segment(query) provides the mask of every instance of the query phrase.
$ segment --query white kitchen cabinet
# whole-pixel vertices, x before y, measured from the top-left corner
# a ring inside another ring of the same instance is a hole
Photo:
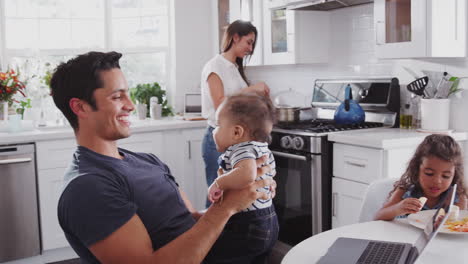
[[[300,11],[288,10],[284,7],[285,1],[265,0],[263,10],[263,41],[264,65],[287,64],[324,63],[328,62],[329,56],[330,22],[330,13],[318,11]]]
[[[57,217],[57,209],[58,201],[62,191],[63,183],[63,178],[65,171],[68,166],[76,147],[76,143],[75,139],[65,139],[61,140],[41,141],[36,143],[37,156],[38,184],[39,201],[42,250],[47,250],[65,247],[69,245],[61,228],[59,225]]]
[[[387,149],[381,149],[344,144],[338,143],[334,143],[333,150],[333,170],[332,191],[332,228],[336,228],[345,225],[357,223],[366,190],[369,184],[376,180],[386,178],[399,178],[404,172],[408,162],[413,155],[417,145],[409,146],[403,148]]]
[[[207,189],[208,187],[206,182],[204,161],[202,155],[202,141],[206,128],[201,129],[183,130],[183,137],[185,141],[186,150],[185,155],[184,189],[183,189],[187,194],[195,209],[200,210],[205,209],[205,205],[207,196]]]
[[[254,53],[247,62],[247,66],[263,65],[263,15],[263,1],[259,0],[229,0],[229,22],[231,23],[236,20],[240,19],[251,22],[255,26],[257,30],[257,38]]]
[[[390,0],[374,0],[374,25],[376,37],[376,56],[379,58],[406,58],[429,57],[466,57],[467,44],[466,37],[467,31],[467,5],[466,0],[408,0],[404,1]]]
[[[180,187],[187,195],[192,204],[197,210],[201,210],[205,208],[205,204],[207,192],[207,188],[204,169],[204,162],[202,156],[201,145],[204,133],[207,128],[194,128],[196,129],[172,130],[164,131],[164,144],[163,153],[164,159],[162,159],[169,167],[173,176],[175,177]]]
[[[354,224],[358,222],[361,208],[368,185],[361,183],[339,178],[333,176],[332,183],[332,228],[337,228],[345,225]]]

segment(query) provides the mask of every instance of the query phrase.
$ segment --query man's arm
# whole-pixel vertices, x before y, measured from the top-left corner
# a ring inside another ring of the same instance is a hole
[[[242,189],[234,190],[229,190],[224,193],[224,201],[220,204],[213,204],[191,229],[156,251],[153,252],[151,240],[145,227],[138,215],[134,215],[130,220],[106,238],[93,244],[89,248],[94,255],[103,263],[169,263],[173,264],[178,263],[200,263],[204,258],[222,231],[230,216],[239,211],[246,208],[255,200],[259,198],[264,199],[268,198],[266,193],[256,191],[257,189],[274,184],[270,178],[258,181]],[[258,175],[262,175],[268,171],[268,167],[258,168]]]

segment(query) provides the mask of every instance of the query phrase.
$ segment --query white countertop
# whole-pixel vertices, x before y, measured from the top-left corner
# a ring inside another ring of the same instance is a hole
[[[69,126],[63,127],[47,127],[34,129],[29,131],[11,132],[0,132],[0,144],[12,144],[33,142],[51,140],[55,139],[74,138],[73,129]],[[166,130],[176,129],[199,128],[207,127],[207,123],[205,120],[199,121],[189,121],[172,118],[164,118],[160,120],[152,120],[148,119],[140,121],[140,120],[132,122],[131,129],[132,133],[146,132]]]
[[[413,129],[385,128],[373,128],[371,129],[365,129],[331,133],[328,136],[328,140],[334,142],[348,144],[352,145],[382,149],[388,149],[406,147],[412,145],[418,145],[430,133],[419,132]],[[454,131],[449,134],[456,140],[459,141],[466,141],[468,137],[468,132],[458,132]]]

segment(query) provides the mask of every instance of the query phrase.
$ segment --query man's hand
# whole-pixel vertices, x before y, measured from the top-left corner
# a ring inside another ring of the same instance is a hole
[[[223,196],[224,196],[222,206],[229,210],[233,214],[238,212],[246,208],[250,205],[257,199],[269,199],[274,197],[276,186],[276,182],[270,177],[266,177],[268,178],[262,180],[256,181],[250,184],[246,187],[241,189],[235,190],[225,190]],[[267,165],[266,166],[262,165],[267,161],[267,156],[264,156],[256,160],[257,168],[257,178],[271,171],[271,167]],[[269,187],[272,191],[270,195],[264,192],[256,191],[264,187]]]

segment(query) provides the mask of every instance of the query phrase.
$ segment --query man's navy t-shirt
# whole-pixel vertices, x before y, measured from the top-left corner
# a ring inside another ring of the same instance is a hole
[[[89,246],[105,238],[125,224],[130,218],[136,214],[140,217],[150,236],[154,251],[163,246],[189,229],[195,224],[195,220],[187,209],[180,195],[177,184],[168,167],[155,156],[151,154],[135,153],[119,148],[119,152],[123,156],[122,160],[99,154],[80,145],[74,154],[72,163],[66,173],[64,190],[60,198],[58,206],[58,219],[68,241],[84,263],[100,263],[89,250]]]

